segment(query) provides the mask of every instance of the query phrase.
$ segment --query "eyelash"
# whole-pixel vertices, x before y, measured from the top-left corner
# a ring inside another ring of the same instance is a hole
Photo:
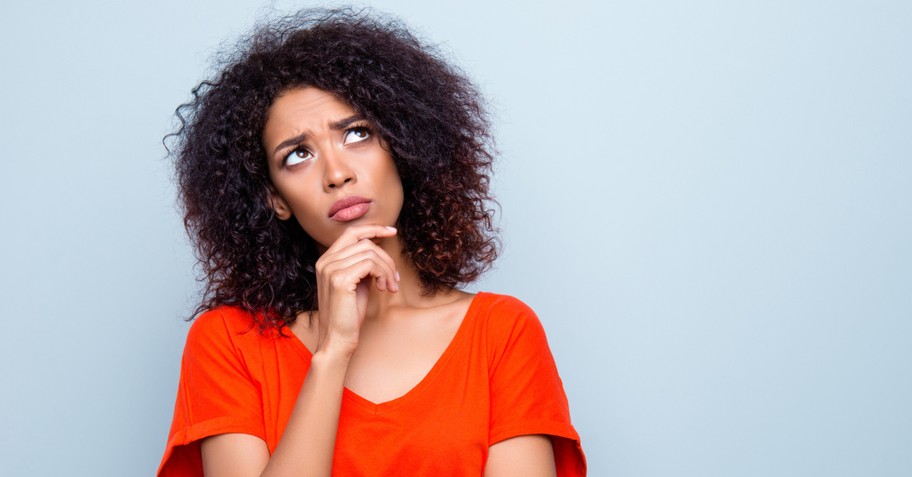
[[[369,125],[365,124],[355,124],[348,128],[344,131],[343,138],[353,131],[362,130],[368,134],[368,137],[363,140],[365,140],[373,135],[373,131]],[[357,141],[360,142],[362,141]]]
[[[343,137],[344,138],[353,131],[362,130],[367,133],[368,137],[356,142],[357,143],[361,142],[370,138],[374,133],[373,129],[368,124],[355,124],[344,130]],[[313,155],[312,151],[302,144],[296,146],[285,154],[282,160],[283,166],[288,164],[288,157],[299,151],[308,153]]]

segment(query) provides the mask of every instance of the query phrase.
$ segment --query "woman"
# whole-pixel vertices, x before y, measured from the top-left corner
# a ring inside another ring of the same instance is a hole
[[[488,126],[480,99],[472,84],[396,21],[347,10],[300,13],[259,29],[224,66],[218,79],[200,84],[191,102],[177,109],[183,125],[177,135],[177,177],[188,228],[206,275],[206,296],[187,338],[171,432],[159,476],[462,475],[585,475],[585,463],[557,371],[538,320],[529,308],[514,298],[487,293],[471,295],[456,288],[477,278],[497,256],[488,183],[492,156]]]

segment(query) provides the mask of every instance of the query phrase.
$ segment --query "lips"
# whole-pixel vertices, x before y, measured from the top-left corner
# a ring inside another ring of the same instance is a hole
[[[328,217],[336,221],[345,222],[357,219],[366,214],[370,207],[371,200],[366,198],[355,196],[349,196],[335,202],[330,208],[328,212]]]

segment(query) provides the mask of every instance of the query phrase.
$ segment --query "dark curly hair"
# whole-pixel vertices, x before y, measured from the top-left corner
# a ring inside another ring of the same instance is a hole
[[[369,11],[348,9],[308,10],[261,25],[217,64],[220,74],[192,89],[192,99],[175,110],[181,126],[165,138],[176,164],[176,176],[186,227],[197,252],[206,289],[197,313],[222,305],[237,306],[255,313],[261,327],[289,325],[300,312],[316,309],[315,244],[295,220],[279,221],[267,198],[270,182],[261,136],[268,109],[277,96],[290,88],[312,86],[332,93],[373,123],[391,152],[403,183],[404,203],[397,225],[406,256],[416,266],[425,295],[472,281],[491,266],[499,250],[488,183],[495,149],[481,95],[460,70],[445,61],[437,49],[417,39],[400,21]]]

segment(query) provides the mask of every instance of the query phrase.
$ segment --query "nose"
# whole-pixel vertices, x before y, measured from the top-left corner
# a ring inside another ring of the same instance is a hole
[[[343,152],[337,151],[328,151],[323,154],[324,171],[323,186],[325,191],[330,191],[348,184],[352,184],[356,182],[356,175],[354,169],[352,169]]]

